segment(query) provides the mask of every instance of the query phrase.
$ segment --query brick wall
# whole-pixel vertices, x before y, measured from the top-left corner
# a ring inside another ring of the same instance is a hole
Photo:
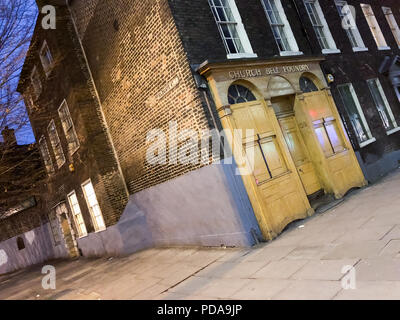
[[[122,0],[115,0],[112,7],[107,0],[94,0],[90,1],[76,0],[71,5],[99,94],[106,119],[130,192],[134,193],[166,181],[200,167],[200,165],[185,166],[179,165],[156,166],[148,164],[145,158],[147,149],[146,136],[149,131],[158,128],[168,134],[169,121],[177,121],[180,130],[191,129],[200,131],[209,127],[209,120],[204,110],[200,95],[194,83],[193,77],[176,27],[167,0],[146,0],[142,1]]]
[[[46,138],[52,160],[55,167],[55,173],[47,177],[46,185],[47,191],[44,195],[47,212],[51,211],[58,203],[67,199],[67,195],[75,189],[88,232],[93,232],[94,228],[88,209],[81,186],[86,180],[91,179],[107,226],[117,223],[128,200],[126,188],[103,116],[78,39],[75,35],[75,31],[66,6],[57,7],[57,28],[53,30],[43,30],[40,26],[40,19],[37,25],[29,54],[22,73],[19,89],[22,92],[30,92],[29,85],[29,76],[34,64],[38,67],[43,87],[42,93],[29,113],[35,137],[39,140],[43,134]],[[78,151],[72,155],[69,154],[67,142],[58,113],[58,109],[65,98],[67,102],[80,144]],[[65,157],[67,161],[61,168],[57,168],[54,153],[52,149],[47,131],[50,119],[54,119]],[[44,73],[39,58],[38,50],[45,38],[56,62],[55,66],[48,79]],[[71,163],[74,168],[73,172],[69,171]]]
[[[388,101],[398,124],[400,124],[400,104],[388,77],[379,73],[379,69],[385,56],[391,56],[400,55],[400,50],[383,13],[382,6],[391,7],[396,19],[400,24],[400,4],[397,0],[370,1],[347,0],[348,4],[356,7],[356,23],[365,45],[369,51],[354,53],[352,49],[345,30],[341,27],[341,21],[336,8],[331,0],[319,0],[332,34],[336,42],[337,47],[341,50],[341,54],[326,55],[326,62],[322,63],[323,71],[335,75],[335,81],[331,86],[334,99],[346,125],[347,131],[352,139],[354,148],[359,151],[364,163],[369,164],[378,160],[384,155],[400,149],[400,132],[387,136],[387,135],[368,87],[366,80],[375,78],[379,78]],[[352,83],[365,115],[373,136],[378,141],[363,148],[359,147],[347,113],[337,90],[337,84]],[[392,50],[378,50],[377,46],[361,9],[360,3],[370,4],[386,40]],[[310,24],[306,25],[309,34],[316,37]],[[299,2],[299,6],[305,15],[304,7]]]
[[[208,0],[191,0],[190,4],[184,0],[169,0],[172,12],[178,28],[186,51],[191,64],[200,64],[206,60],[213,61],[222,61],[227,59],[226,51],[209,5]],[[266,16],[261,0],[234,0],[240,13],[244,26],[254,51],[260,59],[267,59],[275,56],[279,56],[279,51]],[[300,50],[306,54],[310,53],[311,49],[306,37],[301,23],[294,5],[291,0],[283,0],[282,3],[296,39]]]

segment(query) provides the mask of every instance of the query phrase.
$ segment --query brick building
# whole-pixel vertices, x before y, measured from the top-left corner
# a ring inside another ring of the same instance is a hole
[[[356,10],[356,29],[350,15],[333,0],[198,0],[194,1],[172,0],[141,1],[115,0],[111,6],[109,0],[70,0],[66,6],[57,1],[38,1],[39,6],[50,3],[56,6],[57,26],[56,30],[42,30],[39,20],[19,88],[31,109],[30,116],[48,173],[47,209],[55,216],[62,216],[71,230],[71,247],[85,255],[127,253],[151,245],[212,245],[245,246],[254,244],[262,238],[271,240],[291,222],[313,214],[313,200],[326,193],[340,199],[349,189],[366,185],[365,177],[372,182],[397,163],[399,103],[389,77],[398,47],[388,23],[397,35],[388,8],[384,16],[381,6],[392,7],[395,19],[400,21],[398,3],[388,0],[379,3],[368,0],[387,39],[386,45],[376,45],[369,26],[375,23],[369,8],[363,7],[368,23],[358,1],[348,1]],[[211,156],[200,132],[215,128],[219,130],[254,129],[256,134],[237,139],[228,137],[223,141],[233,149],[235,163],[219,165],[193,160]],[[155,128],[159,131],[152,145],[168,155],[168,163],[153,164],[148,161],[149,135]],[[203,147],[190,154],[193,161],[183,165],[181,161],[186,155],[185,142],[191,139]],[[341,14],[350,21],[351,29],[343,29]],[[186,129],[197,132],[195,137],[188,135]],[[382,36],[375,34],[375,40],[382,43]],[[250,174],[244,173],[248,167],[254,168]]]
[[[44,171],[38,150],[36,145],[18,145],[15,137],[14,130],[7,127],[2,131],[3,142],[0,142],[0,264],[0,274],[5,273],[53,258],[63,256],[64,251],[55,249],[50,240],[50,230],[44,201],[41,194],[45,189],[43,185]]]

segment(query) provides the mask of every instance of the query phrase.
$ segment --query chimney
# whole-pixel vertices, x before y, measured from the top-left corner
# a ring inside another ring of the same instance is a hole
[[[13,146],[17,144],[17,142],[15,134],[15,130],[13,129],[9,129],[7,125],[4,130],[1,132],[4,142],[5,145],[8,146]]]

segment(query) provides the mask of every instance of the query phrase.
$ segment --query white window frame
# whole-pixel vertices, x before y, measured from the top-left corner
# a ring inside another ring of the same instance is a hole
[[[36,66],[34,66],[31,73],[30,78],[31,83],[35,97],[35,99],[38,99],[42,92],[43,86],[42,88],[42,83],[40,79],[40,75]],[[33,79],[37,78],[37,82]],[[34,85],[37,84],[38,84],[38,86]],[[36,78],[35,76],[36,74]]]
[[[65,98],[58,109],[58,112],[62,125],[65,136],[68,143],[68,149],[71,156],[80,148],[80,144],[78,136],[75,129],[75,126],[70,113],[68,104]],[[68,119],[69,117],[69,121],[66,119],[64,119],[64,116],[62,112],[62,108],[65,108],[65,114]],[[76,147],[75,148],[71,148],[71,144],[72,142],[76,143]],[[69,128],[67,123],[70,122],[71,126]]]
[[[91,181],[91,179],[85,181],[81,186],[84,194],[87,206],[89,210],[93,225],[95,229],[95,232],[101,232],[106,230],[107,229],[102,212],[99,204],[98,201],[94,186]],[[96,199],[97,205],[99,208],[100,216],[102,220],[103,226],[104,227],[99,226],[97,221],[96,218],[93,208],[90,203],[89,200],[87,193],[84,187],[90,184],[94,190],[94,194]]]
[[[281,2],[281,0],[261,0],[266,15],[278,47],[281,56],[300,55],[304,54],[299,49],[297,42],[294,36],[290,25]],[[280,38],[285,37],[287,41],[289,46],[288,50],[282,50],[280,49],[278,40],[274,31],[273,26],[282,27],[282,31],[283,35],[279,34]],[[273,22],[269,14],[267,9],[266,2],[268,2],[271,8],[274,7],[270,4],[273,2],[277,10],[278,17],[277,18],[275,12],[271,12],[274,17],[276,22]]]
[[[389,120],[394,128],[387,130],[387,135],[390,135],[400,130],[398,126],[397,122],[392,111],[389,103],[386,96],[380,81],[379,78],[374,78],[372,79],[368,79],[367,82],[370,92],[371,90],[371,86],[370,88],[369,83],[370,81],[374,81],[378,89],[378,91],[384,103],[384,106],[386,110],[389,115]],[[373,100],[378,110],[379,113],[379,111],[378,106],[374,98]],[[372,91],[371,94],[372,96]]]
[[[335,4],[343,23],[345,18],[348,23],[348,29],[345,30],[349,39],[350,43],[352,44],[352,48],[354,52],[364,51],[368,51],[368,49],[365,45],[358,28],[356,22],[355,17],[354,17],[349,5],[348,5],[347,1],[341,0],[335,0]],[[356,45],[353,45],[352,43],[351,36],[354,40]]]
[[[39,52],[39,54],[42,66],[46,76],[47,77],[50,75],[52,70],[54,66],[54,60],[49,47],[46,40],[45,39]],[[46,48],[49,53],[49,55],[48,57],[46,52],[45,55],[43,52]],[[45,56],[47,56],[48,60],[49,60],[49,64],[48,65]]]
[[[379,51],[380,50],[389,50],[391,49],[387,44],[386,40],[382,32],[378,22],[371,6],[372,5],[366,4],[360,4],[362,11],[367,22],[372,35],[377,45]]]
[[[228,59],[251,58],[255,58],[258,56],[254,52],[245,29],[239,12],[236,5],[235,0],[226,0],[229,6],[233,16],[234,21],[230,24],[235,24],[236,30],[244,52],[230,53],[230,50],[227,44],[226,39],[223,33],[221,25],[225,23],[220,21],[215,14],[214,7],[215,9],[215,1],[221,1],[219,0],[208,0],[210,8],[214,17],[216,23],[222,39],[226,50]]]
[[[76,228],[78,232],[78,236],[79,238],[83,238],[87,236],[88,235],[86,225],[82,214],[77,195],[75,190],[74,190],[67,195],[68,200],[71,210]],[[78,221],[78,216],[82,219],[83,223],[81,225]],[[76,199],[76,203],[72,203],[72,198],[74,195]],[[79,211],[80,212],[76,212],[76,207],[78,207]]]
[[[51,145],[55,156],[57,165],[59,169],[65,164],[66,160],[64,152],[62,146],[55,123],[54,119],[52,119],[49,124],[47,128],[48,133],[50,140]],[[52,138],[50,127],[51,127],[54,126],[54,130],[55,136],[54,134],[55,142]],[[60,154],[57,154],[59,150]]]
[[[382,7],[382,9],[391,30],[398,46],[400,49],[400,29],[398,24],[390,7]]]
[[[348,86],[354,102],[356,106],[357,110],[365,128],[367,137],[369,139],[365,140],[367,141],[359,142],[360,149],[374,142],[376,142],[376,138],[373,137],[369,126],[359,101],[358,97],[352,84],[353,83],[346,83],[344,84],[336,86],[339,87],[337,88]],[[347,108],[345,105],[346,111],[347,112],[348,112]],[[339,94],[341,97],[341,94],[339,90]]]
[[[318,39],[318,41],[322,49],[322,54],[332,54],[342,52],[337,47],[326,20],[318,0],[303,0],[306,10],[315,33]],[[307,8],[307,4],[314,5],[315,11],[313,14],[316,13],[317,17],[320,21],[322,25],[317,25],[313,22],[313,18],[311,14]],[[318,35],[317,29],[319,29],[323,34],[329,48],[323,48],[319,40]]]
[[[45,165],[46,170],[49,175],[53,174],[55,171],[53,163],[46,139],[44,135],[39,139],[39,148],[43,161]],[[41,148],[44,147],[44,150]],[[46,155],[44,153],[45,151]]]

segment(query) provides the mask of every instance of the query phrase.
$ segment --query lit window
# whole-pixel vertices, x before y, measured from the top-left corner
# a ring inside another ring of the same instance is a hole
[[[337,48],[334,40],[332,36],[319,3],[318,0],[304,0],[305,6],[313,27],[319,43],[322,49],[322,53],[334,53],[341,52]]]
[[[246,57],[244,56],[252,57],[256,57],[252,49],[245,30],[238,10],[234,0],[209,0],[209,4],[211,8],[225,46],[229,58]]]
[[[75,223],[78,233],[79,237],[83,237],[87,236],[87,231],[86,227],[81,211],[77,197],[75,191],[72,191],[68,196],[69,202],[73,215]]]
[[[396,20],[392,12],[391,8],[387,7],[382,7],[384,13],[388,23],[391,29],[398,46],[400,46],[400,29]]]
[[[281,0],[261,0],[265,10],[267,17],[272,29],[274,37],[277,43],[279,49],[281,53],[281,55],[285,55],[285,53],[295,52],[300,53],[299,49],[290,26],[281,3]]]
[[[58,166],[58,168],[62,167],[66,160],[65,157],[61,144],[56,128],[54,121],[53,119],[49,124],[48,128],[48,132],[51,144],[56,158],[56,162]]]
[[[31,83],[36,100],[40,95],[42,91],[42,84],[40,78],[40,76],[36,67],[37,66],[35,66],[32,71],[30,79],[31,79]]]
[[[390,47],[388,47],[387,43],[383,35],[379,25],[372,9],[370,5],[365,4],[361,4],[361,7],[368,24],[372,34],[378,47],[378,49],[382,50],[386,49],[390,49]]]
[[[54,173],[54,168],[53,164],[48,147],[45,137],[43,136],[39,141],[39,147],[41,155],[45,165],[46,170],[48,174]]]
[[[389,104],[382,87],[380,83],[379,79],[372,79],[367,81],[370,90],[375,104],[386,131],[389,131],[396,128],[397,124]]]
[[[349,5],[348,5],[346,1],[335,0],[336,7],[342,20],[346,25],[345,29],[348,37],[351,43],[353,50],[356,51],[360,49],[366,49],[363,41],[360,34],[354,17]]]
[[[346,84],[338,86],[338,90],[340,94],[343,104],[348,114],[353,128],[356,134],[357,139],[361,147],[365,146],[374,140],[362,109],[357,96],[352,85],[353,84]]]
[[[46,75],[47,76],[49,75],[54,65],[53,57],[52,56],[49,48],[46,41],[45,40],[40,51],[40,57],[43,68]]]
[[[82,186],[85,196],[87,203],[94,225],[96,231],[102,231],[106,229],[106,228],[103,217],[95,192],[94,188],[91,182],[90,181],[86,183],[82,185]]]
[[[62,124],[63,128],[68,144],[68,148],[71,155],[76,152],[79,148],[79,142],[75,129],[69,110],[68,106],[66,101],[64,100],[60,107],[58,111]]]

